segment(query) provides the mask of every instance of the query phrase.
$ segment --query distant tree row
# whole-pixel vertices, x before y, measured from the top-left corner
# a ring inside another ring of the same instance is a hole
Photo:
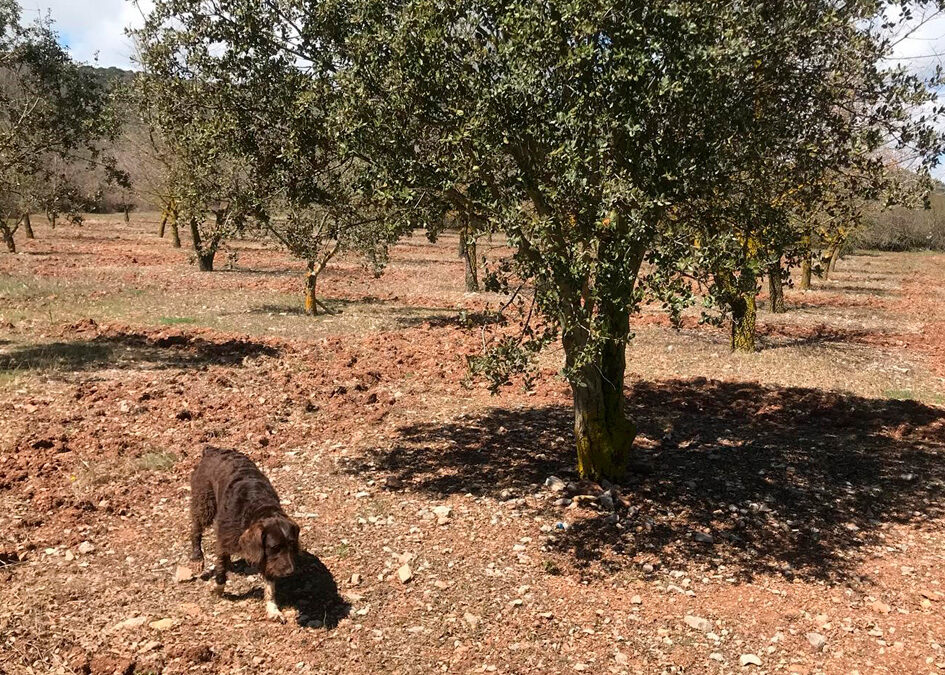
[[[928,209],[911,209],[900,206],[893,206],[885,209],[876,204],[871,204],[865,211],[863,227],[856,231],[850,244],[857,247],[890,251],[928,250],[945,251],[945,187],[939,182],[930,196]]]

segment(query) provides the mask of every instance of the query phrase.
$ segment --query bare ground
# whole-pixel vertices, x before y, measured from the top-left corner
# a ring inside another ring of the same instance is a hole
[[[572,476],[568,388],[556,374],[561,351],[545,353],[534,391],[515,387],[498,398],[467,377],[464,357],[478,350],[480,335],[461,328],[456,315],[498,305],[500,296],[465,294],[453,238],[434,245],[417,236],[396,249],[390,271],[378,281],[352,261],[332,269],[320,286],[338,315],[312,319],[301,314],[301,266],[280,254],[243,241],[212,275],[188,267],[188,254],[156,239],[146,216],[128,227],[114,219],[92,219],[84,228],[39,229],[20,255],[0,257],[0,672],[273,673],[317,672],[696,673],[924,673],[945,670],[943,489],[945,485],[945,256],[865,254],[842,260],[835,279],[808,293],[788,290],[788,315],[761,314],[762,352],[731,356],[724,332],[700,326],[692,314],[678,333],[653,309],[637,317],[626,388],[639,429],[638,450],[654,470],[619,485],[613,512],[595,498],[557,506],[556,500],[601,493]],[[290,619],[286,626],[265,621],[259,578],[243,566],[230,579],[227,597],[215,598],[204,580],[175,583],[176,566],[186,561],[187,477],[204,443],[238,447],[263,466],[302,528],[304,567],[279,593]],[[571,483],[559,494],[543,486],[550,474]],[[414,576],[403,584],[396,573],[406,563]],[[761,665],[739,665],[752,654]]]

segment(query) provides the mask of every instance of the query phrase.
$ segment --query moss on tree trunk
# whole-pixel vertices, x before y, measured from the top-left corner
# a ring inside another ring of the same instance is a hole
[[[607,341],[603,346],[597,359],[570,372],[569,376],[574,402],[574,428],[578,471],[581,477],[594,480],[606,479],[617,480],[625,475],[631,463],[632,447],[636,432],[635,426],[625,415],[624,379],[626,363],[626,342],[629,332],[628,313],[619,310],[612,313],[610,331],[616,331],[616,338]],[[567,361],[572,366],[579,357],[588,337],[582,329],[577,328],[563,338]]]
[[[310,315],[317,316],[318,312],[318,303],[316,294],[317,278],[317,274],[315,270],[315,261],[309,261],[305,284],[306,291],[305,300],[305,312]]]
[[[801,271],[801,278],[799,286],[801,290],[805,290],[806,291],[811,289],[812,271],[812,263],[809,255],[802,260]]]
[[[756,299],[754,291],[746,289],[730,300],[730,307],[732,315],[731,340],[731,347],[732,351],[749,352],[755,352],[756,312]]]

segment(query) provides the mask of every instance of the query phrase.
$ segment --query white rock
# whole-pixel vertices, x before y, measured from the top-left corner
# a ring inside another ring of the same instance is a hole
[[[189,581],[194,578],[194,573],[189,567],[178,565],[175,571],[174,579],[177,583],[181,583]]]
[[[177,625],[177,620],[172,618],[164,618],[150,623],[149,626],[153,629],[160,631],[167,630]]]
[[[750,665],[758,666],[761,667],[762,663],[759,657],[754,654],[742,654],[739,659],[740,665],[744,667]]]
[[[138,628],[140,627],[148,621],[148,617],[144,616],[139,616],[126,619],[114,625],[112,630],[122,630]]]
[[[566,483],[561,479],[555,476],[549,476],[545,482],[545,486],[549,488],[553,492],[560,492],[564,491],[566,487]]]
[[[474,629],[479,625],[480,617],[469,612],[465,612],[463,618],[470,628]]]
[[[397,571],[397,575],[401,582],[405,584],[409,582],[413,577],[413,572],[411,568],[408,564],[403,564]]]
[[[692,615],[687,615],[684,617],[684,621],[689,627],[702,632],[706,632],[710,631],[712,627],[712,623],[708,620],[704,618]]]
[[[806,635],[808,641],[814,649],[818,650],[822,650],[826,643],[826,639],[824,635],[814,632],[808,632]]]
[[[80,543],[77,549],[79,553],[83,554],[87,554],[92,552],[95,550],[95,546],[91,544],[91,543],[87,541],[82,541],[84,542]]]

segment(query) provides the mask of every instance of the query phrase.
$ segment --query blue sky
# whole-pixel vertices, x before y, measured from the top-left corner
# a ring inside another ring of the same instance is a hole
[[[133,42],[125,35],[125,27],[141,25],[141,10],[148,11],[151,5],[150,0],[142,0],[140,11],[131,0],[20,0],[25,21],[31,20],[50,11],[63,44],[67,45],[75,58],[89,64],[97,57],[99,65],[106,66],[131,67],[134,54]]]

